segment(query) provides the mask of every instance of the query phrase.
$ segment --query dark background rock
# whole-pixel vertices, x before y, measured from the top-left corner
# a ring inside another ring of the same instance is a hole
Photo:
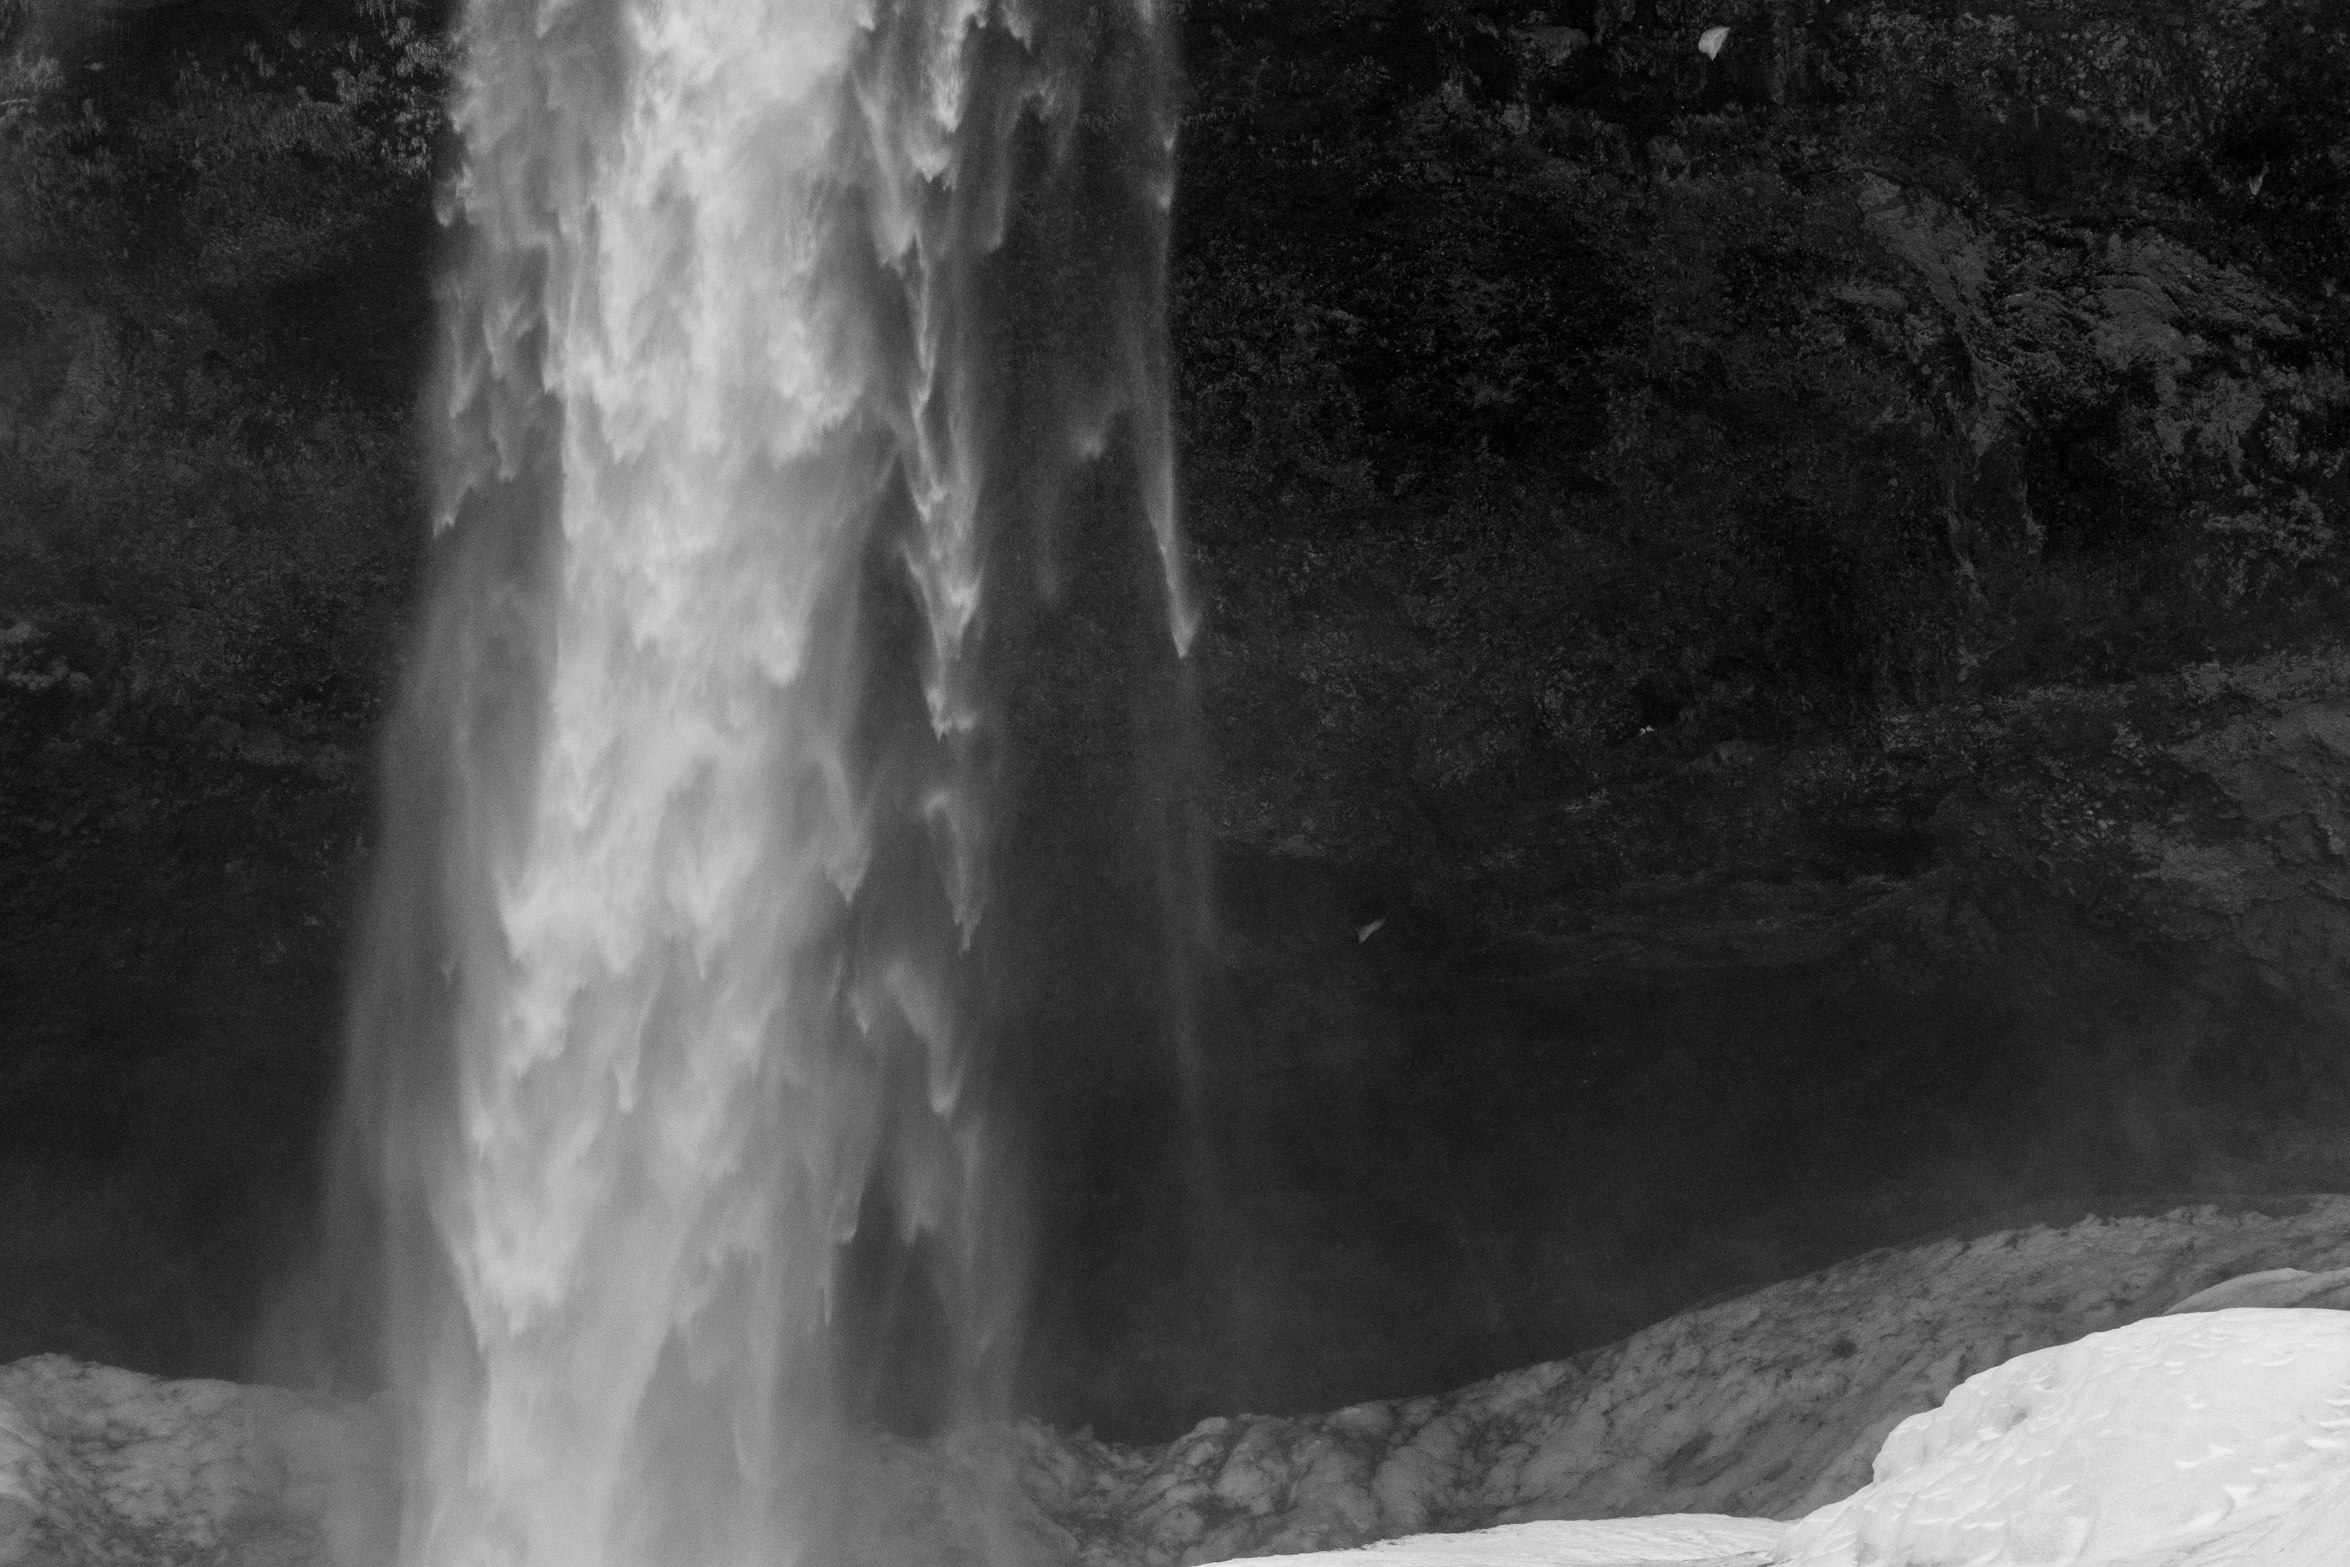
[[[1041,1217],[1028,1409],[1113,1436],[1162,1437],[1218,1410],[1298,1411],[1436,1388],[1609,1340],[1695,1300],[2028,1199],[2340,1187],[2350,969],[2350,660],[2340,647],[2350,348],[2350,20],[2320,0],[2168,5],[1454,0],[1195,0],[1182,13],[1191,92],[1174,277],[1189,521],[1209,612],[1185,685],[1196,721],[1158,719],[1099,673],[1132,669],[1130,585],[1080,573],[1065,619],[1027,642],[1006,716],[1028,759],[1010,899],[1020,950],[1055,965],[1009,1005]],[[447,18],[431,6],[251,0],[93,9],[0,4],[0,672],[0,1358],[51,1349],[176,1375],[246,1371],[254,1324],[315,1206],[315,1150],[333,1087],[342,975],[372,822],[370,750],[426,555],[421,470]],[[1122,863],[1147,821],[1177,826],[1189,869]],[[1212,927],[1170,909],[1192,880],[1214,889]],[[1178,924],[1188,979],[1159,957]]]

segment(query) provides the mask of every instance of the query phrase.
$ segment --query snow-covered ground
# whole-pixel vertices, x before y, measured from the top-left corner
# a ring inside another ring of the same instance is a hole
[[[1770,1563],[1788,1528],[1782,1523],[1717,1515],[1684,1514],[1628,1520],[1550,1521],[1507,1525],[1473,1533],[1419,1535],[1343,1551],[1246,1559],[1266,1567],[1666,1567],[1758,1567]]]
[[[1862,1567],[1875,1562],[2062,1564],[2256,1560],[2278,1567],[2343,1567],[2350,1553],[2350,1313],[2330,1310],[2239,1308],[2159,1318],[2018,1358],[1966,1381],[1940,1408],[1902,1423],[1879,1453],[1871,1486],[1792,1525],[1778,1559],[1805,1567]],[[2323,1513],[2343,1526],[2322,1558],[2266,1549],[2247,1558],[2250,1540],[2274,1542],[2283,1523]]]
[[[1882,1445],[1870,1485],[1793,1523],[1688,1515],[1596,1522],[1519,1524],[1471,1534],[1422,1536],[1348,1551],[1276,1558],[1293,1567],[1655,1567],[1664,1563],[1736,1567],[2341,1567],[2350,1562],[2350,1313],[2327,1309],[2240,1307],[2160,1317],[2018,1357],[1966,1380],[1937,1408],[1903,1421]]]

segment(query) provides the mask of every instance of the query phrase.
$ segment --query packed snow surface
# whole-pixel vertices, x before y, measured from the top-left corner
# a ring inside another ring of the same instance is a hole
[[[1796,1567],[1866,1567],[1869,1563],[2146,1565],[2247,1559],[2278,1567],[2343,1567],[2350,1549],[2350,1314],[2330,1310],[2241,1308],[2155,1319],[2016,1358],[1966,1381],[1938,1408],[1901,1423],[1878,1454],[1873,1484],[1793,1525],[1779,1559]],[[2344,1526],[2318,1554],[2213,1554],[2205,1550],[2315,1507],[2340,1518]]]
[[[1768,1563],[1787,1526],[1767,1520],[1685,1514],[1640,1519],[1536,1522],[1502,1526],[1474,1533],[1421,1535],[1342,1551],[1259,1559],[1273,1567],[1665,1567],[1744,1567]]]
[[[2337,1567],[2350,1563],[2350,1313],[2323,1309],[2236,1308],[2152,1319],[2017,1357],[1965,1381],[1937,1408],[1901,1422],[1882,1445],[1870,1485],[1793,1523],[1688,1515],[1600,1522],[1530,1524],[1284,1559],[1318,1567],[1655,1567],[1666,1562],[1738,1567]]]

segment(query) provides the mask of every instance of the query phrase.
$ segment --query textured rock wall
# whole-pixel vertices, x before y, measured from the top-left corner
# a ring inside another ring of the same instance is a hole
[[[1112,1366],[1158,1357],[1168,1383],[1249,1376],[1265,1403],[1309,1408],[1449,1342],[1498,1364],[1613,1334],[1568,1304],[1710,1255],[1723,1271],[1655,1310],[1837,1250],[1828,1215],[1864,1189],[1907,1217],[1854,1216],[1843,1246],[2039,1191],[2316,1188],[2342,1184],[2350,1079],[2331,831],[2337,765],[2313,725],[2341,702],[2348,317],[2342,287],[2350,30],[2323,4],[1912,4],[1196,5],[1179,284],[1192,521],[1212,602],[1198,670],[1214,764],[1204,793],[1223,845],[1232,1004],[1202,1045],[1236,1210],[1227,1244],[1154,1307],[1139,1262],[1067,1315],[1129,1326]],[[1173,1152],[1148,1175],[1104,1181],[1130,1213],[1181,1178]],[[1360,1286],[1360,1256],[1378,1245],[1413,1258],[1391,1295]],[[1137,1397],[1109,1421],[1169,1430]]]
[[[1029,1406],[1141,1438],[1237,1402],[1305,1409],[1600,1343],[1685,1302],[2039,1189],[2305,1189],[2348,1182],[2336,739],[2341,679],[2350,31],[2322,0],[1958,4],[1867,0],[1194,0],[1184,8],[1191,90],[1176,277],[1188,506],[1211,610],[1198,650],[1199,805],[1225,894],[1191,1065],[1144,1057],[1169,1008],[1150,916],[1039,922],[1055,976],[1035,1109],[1043,1288]],[[93,8],[0,4],[0,991],[0,1354],[46,1348],[183,1372],[231,1370],[307,1203],[313,1128],[330,1094],[349,895],[366,870],[370,734],[420,560],[412,391],[429,342],[430,188],[445,6],[229,3]],[[1113,595],[1080,606],[1019,685],[1038,838],[1076,842],[1139,743]],[[1185,1069],[1205,1125],[1179,1124]]]
[[[218,1381],[171,1382],[56,1356],[38,1356],[0,1368],[0,1562],[35,1567],[367,1567],[381,1560],[394,1523],[390,1430],[379,1405],[343,1404]]]
[[[1205,16],[1185,282],[1198,536],[1218,595],[1205,658],[1224,829],[1276,852],[1357,863],[1510,930],[1554,932],[1614,890],[1799,847],[1683,802],[1713,765],[1784,746],[1844,748],[1864,771],[1905,717],[2054,686],[2113,685],[2325,642],[2343,583],[2339,514],[2350,497],[2350,307],[2339,287],[2350,144],[2323,107],[2350,87],[2350,33],[2327,7],[2023,5],[1604,4],[1531,19],[1506,6],[1461,7],[1417,98],[1378,31],[1251,30],[1240,7]],[[1923,826],[1932,805],[1860,777],[1845,815]],[[1865,875],[1867,848],[1812,831],[1815,880]],[[1730,28],[1714,59],[1693,46],[1706,25]],[[1771,796],[1775,779],[1744,771],[1740,792]]]

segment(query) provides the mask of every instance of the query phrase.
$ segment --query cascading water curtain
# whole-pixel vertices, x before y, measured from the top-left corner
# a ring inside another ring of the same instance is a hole
[[[1053,498],[1111,473],[1163,578],[1174,643],[1193,621],[1177,564],[1162,295],[1174,149],[1166,23],[1145,0],[475,0],[466,24],[445,365],[444,527],[432,605],[390,749],[390,808],[367,968],[356,996],[345,1146],[373,1247],[389,1379],[408,1422],[402,1563],[662,1567],[813,1561],[825,1555],[826,1463],[843,1417],[829,1347],[839,1327],[838,1256],[877,1182],[899,1226],[927,1237],[954,1342],[940,1369],[950,1415],[983,1418],[1001,1407],[1017,1310],[1018,1232],[1001,1131],[986,1113],[973,934],[986,918],[998,670],[986,652],[991,613],[1049,597]]]

